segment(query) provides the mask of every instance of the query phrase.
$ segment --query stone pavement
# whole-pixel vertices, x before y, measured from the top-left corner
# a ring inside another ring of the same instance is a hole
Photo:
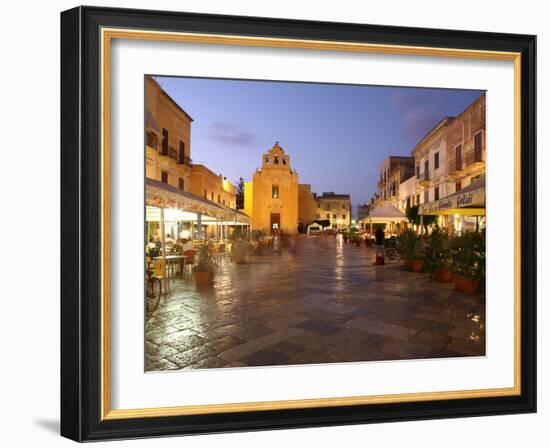
[[[470,297],[453,290],[452,284],[443,284],[430,280],[428,275],[408,272],[400,265],[373,266],[374,251],[363,246],[346,245],[338,238],[330,236],[298,236],[293,247],[266,255],[250,257],[250,263],[242,265],[228,263],[217,271],[214,286],[203,290],[196,290],[192,277],[172,282],[172,295],[162,299],[158,309],[146,325],[146,370],[165,370],[389,360],[485,355],[485,301],[483,296]]]

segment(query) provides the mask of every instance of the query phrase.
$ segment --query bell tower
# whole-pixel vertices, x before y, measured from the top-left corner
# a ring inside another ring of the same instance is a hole
[[[263,155],[262,164],[262,169],[278,169],[282,168],[291,171],[290,164],[290,158],[279,144],[278,140],[274,145],[268,152]]]
[[[278,233],[291,234],[296,234],[298,229],[298,174],[291,169],[289,156],[277,141],[272,148],[262,155],[261,169],[257,169],[253,175],[252,182],[245,184],[245,212],[251,216],[252,230],[260,230],[266,234]]]

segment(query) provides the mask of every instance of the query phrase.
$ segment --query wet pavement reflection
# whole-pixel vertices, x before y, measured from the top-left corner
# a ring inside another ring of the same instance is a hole
[[[483,296],[470,296],[454,291],[452,284],[439,283],[429,279],[429,275],[407,272],[400,264],[373,267],[374,250],[343,243],[340,238],[329,236],[299,236],[275,251],[249,258],[248,264],[238,265],[229,262],[217,269],[213,288],[196,289],[192,276],[172,281],[172,296],[162,298],[158,309],[146,325],[146,370],[166,370],[389,360],[485,355],[485,301]]]

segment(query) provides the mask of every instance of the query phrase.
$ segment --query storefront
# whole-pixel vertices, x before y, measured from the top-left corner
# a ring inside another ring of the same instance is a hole
[[[433,202],[421,204],[419,208],[419,213],[422,221],[422,216],[429,215],[434,215],[438,216],[438,223],[441,227],[445,228],[454,233],[460,233],[466,231],[478,231],[484,229],[486,225],[485,214],[485,203],[486,199],[485,190],[485,175],[482,175],[462,190],[454,194]]]
[[[210,239],[220,243],[226,243],[236,229],[249,236],[250,220],[248,216],[241,212],[216,203],[152,179],[146,179],[146,203],[145,230],[146,244],[151,240],[160,243],[162,248],[168,247],[172,244],[183,241],[193,241],[203,239]]]

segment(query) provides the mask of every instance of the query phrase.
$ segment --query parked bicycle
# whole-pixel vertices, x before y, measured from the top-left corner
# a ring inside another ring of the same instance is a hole
[[[146,271],[146,286],[145,290],[146,292],[146,310],[147,318],[151,317],[158,307],[160,301],[162,290],[161,280],[154,275],[154,270],[150,263],[148,263]]]
[[[391,238],[388,240],[386,240],[384,250],[384,256],[385,260],[392,262],[393,261],[397,261],[401,260],[401,253],[402,253],[400,245],[400,241],[396,238]]]

